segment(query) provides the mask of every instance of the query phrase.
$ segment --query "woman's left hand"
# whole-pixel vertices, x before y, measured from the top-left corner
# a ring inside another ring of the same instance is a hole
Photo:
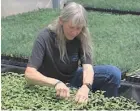
[[[76,94],[75,101],[79,103],[87,103],[88,99],[89,88],[85,85],[81,85],[83,86],[78,90]]]

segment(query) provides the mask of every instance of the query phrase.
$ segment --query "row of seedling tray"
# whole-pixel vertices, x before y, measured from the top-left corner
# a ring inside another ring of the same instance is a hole
[[[139,83],[140,85],[140,69],[136,70],[135,72],[131,73],[131,75],[126,76],[126,81],[137,83]]]

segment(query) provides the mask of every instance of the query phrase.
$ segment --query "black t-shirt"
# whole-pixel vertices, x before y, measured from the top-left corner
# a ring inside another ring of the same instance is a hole
[[[85,60],[83,57],[82,49],[81,47],[81,43],[79,39],[77,38],[72,39],[74,40],[68,40],[66,43],[66,48],[69,60],[69,61],[64,62],[61,60],[60,59],[60,55],[58,47],[56,44],[56,34],[48,29],[43,29],[45,30],[41,31],[36,40],[34,44],[31,56],[28,62],[28,66],[36,68],[39,72],[46,76],[58,79],[64,82],[69,82],[70,79],[74,76],[73,73],[74,72],[77,70],[78,66],[78,61],[80,60],[82,64],[92,64],[91,58],[87,56]],[[51,48],[51,52],[49,52],[48,48],[48,44]]]

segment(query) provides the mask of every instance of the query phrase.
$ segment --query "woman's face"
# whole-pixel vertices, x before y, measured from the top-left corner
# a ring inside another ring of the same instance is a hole
[[[72,26],[72,21],[70,20],[67,22],[61,22],[61,25],[63,25],[63,29],[65,37],[69,40],[73,40],[75,37],[79,35],[83,27],[76,26]]]

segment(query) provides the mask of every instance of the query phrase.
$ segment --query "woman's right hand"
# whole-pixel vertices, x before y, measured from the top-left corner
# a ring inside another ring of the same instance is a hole
[[[60,97],[61,98],[68,98],[70,96],[70,92],[68,87],[62,82],[59,82],[55,87],[56,92],[56,96]]]

